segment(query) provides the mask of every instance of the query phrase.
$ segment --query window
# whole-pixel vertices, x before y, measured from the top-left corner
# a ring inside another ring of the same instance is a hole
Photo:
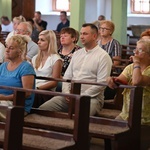
[[[70,0],[52,0],[53,11],[70,11]]]
[[[131,13],[136,14],[150,14],[150,0],[131,0]]]

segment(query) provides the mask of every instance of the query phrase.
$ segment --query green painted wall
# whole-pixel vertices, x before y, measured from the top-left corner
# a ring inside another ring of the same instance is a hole
[[[74,28],[79,31],[80,31],[82,24],[85,23],[85,19],[84,21],[85,15],[85,0],[71,0],[71,9],[70,22],[70,26]]]
[[[70,19],[70,27],[74,28],[75,29],[80,32],[80,30],[82,26],[83,23],[85,23],[85,18],[84,20],[85,16],[85,1],[87,0],[71,0],[71,9],[69,10],[71,10],[70,14],[71,12]],[[83,45],[81,44],[80,41],[79,39],[78,45],[81,46]]]
[[[121,44],[127,44],[127,0],[112,0],[112,14],[111,19],[115,24],[115,31],[113,35],[114,38],[118,40]]]
[[[9,17],[10,21],[12,18],[11,19],[12,14],[12,10],[11,12],[12,8],[12,0],[0,0],[0,17],[4,15]]]

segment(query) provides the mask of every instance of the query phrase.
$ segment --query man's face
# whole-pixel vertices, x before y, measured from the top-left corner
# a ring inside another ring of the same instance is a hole
[[[27,26],[23,24],[19,24],[17,27],[16,32],[16,34],[27,35],[29,35],[30,34],[27,29]]]
[[[35,12],[34,17],[36,21],[40,20],[41,16],[37,13],[36,14]]]
[[[91,41],[92,43],[94,39],[95,41],[95,36],[94,32],[93,34],[91,29],[88,25],[87,27],[82,27],[80,33],[80,37],[81,43],[85,46],[91,43]]]
[[[2,18],[1,17],[1,22],[3,25],[7,25],[7,22]]]
[[[60,13],[60,20],[62,21],[66,20],[66,17],[64,13]]]

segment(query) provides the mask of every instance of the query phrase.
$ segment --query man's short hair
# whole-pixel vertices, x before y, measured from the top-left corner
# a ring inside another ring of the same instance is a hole
[[[97,26],[92,23],[86,23],[81,26],[83,27],[89,27],[87,26],[91,27],[92,31],[93,29],[98,35],[98,28],[96,27]]]
[[[67,16],[67,12],[66,11],[62,11],[59,13],[63,13],[66,17]]]
[[[9,21],[9,18],[6,16],[3,16],[0,18],[6,21]]]
[[[34,12],[38,14],[41,15],[41,12],[39,11]]]

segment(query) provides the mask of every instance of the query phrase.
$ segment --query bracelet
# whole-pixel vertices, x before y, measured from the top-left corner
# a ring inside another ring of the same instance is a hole
[[[134,66],[133,69],[139,68],[140,69],[142,68],[139,66]]]

